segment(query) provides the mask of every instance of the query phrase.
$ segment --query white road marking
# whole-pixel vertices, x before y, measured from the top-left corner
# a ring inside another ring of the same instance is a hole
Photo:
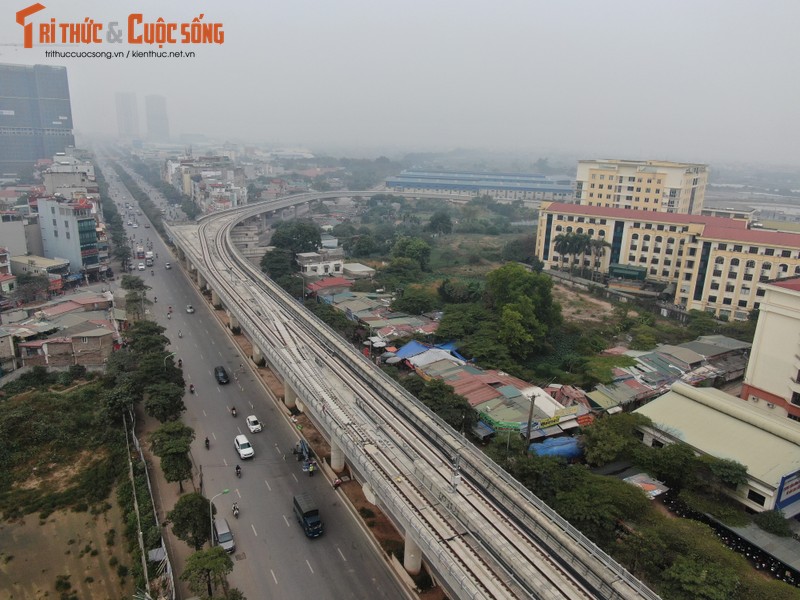
[[[254,525],[251,524],[251,527],[253,531],[254,535],[258,536],[258,535],[255,529]]]
[[[273,570],[270,570],[270,572],[276,585],[278,584],[277,579]]]
[[[308,567],[312,574],[314,573],[314,571],[310,564],[310,563],[307,559],[306,561]]]
[[[339,547],[337,545],[337,550],[341,557],[344,562],[347,562],[347,560]]]
[[[295,482],[298,482],[299,484],[299,481],[294,473],[292,475],[293,479],[294,477]]]
[[[242,498],[241,494],[238,488],[236,488],[235,491],[239,498],[240,499]]]
[[[225,466],[228,466],[227,459],[224,459],[223,457],[223,462]]]
[[[272,491],[270,486],[267,480],[264,480],[265,484],[270,492],[271,491]]]
[[[286,521],[287,527],[290,527],[289,521],[288,520],[284,514],[283,516],[285,523]]]

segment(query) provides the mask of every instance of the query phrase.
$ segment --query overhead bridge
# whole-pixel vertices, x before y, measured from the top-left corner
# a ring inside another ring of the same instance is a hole
[[[449,597],[468,599],[655,599],[659,597],[379,369],[374,364],[272,282],[232,244],[231,232],[238,224],[260,219],[266,214],[307,203],[344,196],[372,196],[374,191],[340,191],[296,195],[205,216],[195,224],[168,227],[183,264],[201,288],[210,288],[214,305],[227,311],[231,328],[239,327],[253,344],[253,360],[264,361],[285,382],[284,402],[306,414],[331,444],[330,466],[339,473],[346,465],[363,487],[366,497],[381,508],[404,536],[404,565],[411,574],[420,571],[422,559]]]

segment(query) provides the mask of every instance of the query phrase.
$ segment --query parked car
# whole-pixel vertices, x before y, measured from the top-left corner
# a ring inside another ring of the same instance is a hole
[[[239,435],[235,437],[234,444],[237,451],[241,459],[243,460],[254,457],[254,449],[245,435]]]
[[[223,366],[217,366],[214,370],[214,376],[219,384],[225,384],[229,383],[229,377],[226,370]]]
[[[217,517],[214,521],[214,535],[216,544],[223,548],[228,553],[233,553],[235,550],[235,544],[234,537],[227,521],[224,517]]]
[[[256,433],[262,431],[262,425],[255,415],[251,415],[246,418],[246,422],[247,426],[251,433]]]
[[[193,305],[189,304],[190,305],[186,305],[186,312],[190,314],[194,313],[195,311]]]

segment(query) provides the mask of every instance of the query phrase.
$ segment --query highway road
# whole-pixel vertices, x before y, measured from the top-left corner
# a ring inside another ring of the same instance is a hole
[[[403,598],[405,593],[382,557],[343,502],[342,491],[333,490],[323,473],[308,477],[290,452],[299,438],[249,369],[244,357],[210,311],[208,305],[151,229],[142,228],[147,216],[139,216],[140,228],[127,230],[145,239],[148,232],[158,258],[153,269],[139,274],[152,289],[147,296],[159,298],[150,308],[156,321],[166,328],[171,350],[183,361],[185,382],[196,386],[196,394],[185,396],[187,408],[183,421],[196,430],[192,452],[195,462],[202,467],[204,493],[208,498],[228,488],[230,492],[215,499],[217,510],[229,520],[236,539],[235,565],[229,581],[249,598],[292,599],[300,598],[341,599]],[[308,540],[294,518],[291,505],[293,493],[309,491],[319,503],[326,530],[322,538]],[[240,432],[246,434],[256,450],[254,460],[240,461],[232,443]],[[100,162],[115,195],[122,203],[133,200],[112,176],[110,165]],[[251,435],[243,421],[248,414],[255,414],[265,425],[264,431]],[[231,376],[231,384],[218,385],[212,374],[215,365],[225,366]],[[231,517],[230,506],[236,500],[242,509],[238,520]],[[234,464],[242,465],[242,478],[236,479]],[[210,451],[205,449],[202,442],[207,435],[211,441]],[[171,319],[165,318],[169,304],[175,309]],[[194,315],[185,313],[187,303],[196,308]],[[238,413],[234,419],[228,410],[235,405]],[[164,269],[166,259],[174,264],[171,270]]]

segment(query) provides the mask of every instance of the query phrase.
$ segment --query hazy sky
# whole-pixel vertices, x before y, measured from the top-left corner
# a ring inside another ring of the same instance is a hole
[[[513,151],[567,152],[587,157],[661,158],[708,162],[727,159],[800,165],[800,78],[798,74],[800,1],[680,0],[554,0],[546,1],[397,0],[39,0],[47,7],[31,20],[125,22],[129,13],[143,12],[146,20],[189,21],[203,11],[204,21],[224,23],[225,44],[164,47],[195,51],[195,59],[47,59],[42,45],[30,49],[0,44],[0,62],[65,65],[68,69],[75,128],[82,132],[116,132],[114,92],[132,91],[138,94],[143,128],[143,95],[166,95],[172,133],[202,133],[227,139],[265,142],[283,146],[444,150],[460,147]],[[22,43],[22,28],[14,23],[14,13],[34,0],[4,2],[0,43]],[[105,50],[150,49],[105,43],[57,50]]]

